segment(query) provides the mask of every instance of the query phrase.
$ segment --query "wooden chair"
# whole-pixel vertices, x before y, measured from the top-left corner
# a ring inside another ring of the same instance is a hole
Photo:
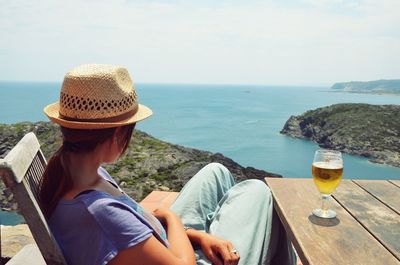
[[[50,230],[38,203],[39,184],[46,166],[46,161],[40,149],[40,145],[34,133],[31,132],[25,135],[11,151],[7,155],[4,159],[0,159],[0,176],[6,185],[12,192],[18,204],[20,210],[26,221],[40,251],[45,261],[48,265],[65,265],[67,264]],[[174,192],[153,191],[140,203],[146,210],[150,211],[160,206],[169,207],[177,197],[178,193]],[[28,245],[7,264],[25,264],[29,260],[30,265],[44,264],[35,246]]]
[[[4,159],[0,159],[0,175],[5,184],[12,192],[20,210],[26,221],[37,245],[46,263],[50,265],[67,265],[67,264],[50,230],[38,203],[38,194],[40,181],[46,166],[46,161],[44,156],[40,149],[39,143],[34,133],[27,133],[7,155]]]

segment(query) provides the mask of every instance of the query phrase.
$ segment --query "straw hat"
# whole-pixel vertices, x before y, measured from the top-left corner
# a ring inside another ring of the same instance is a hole
[[[96,64],[80,65],[73,69],[66,74],[62,85],[59,102],[52,103],[44,108],[45,114],[54,122],[65,127],[79,129],[96,129],[116,127],[134,123],[144,119],[152,115],[152,111],[147,107],[138,103],[138,98],[130,77],[128,71],[124,68],[119,66]]]

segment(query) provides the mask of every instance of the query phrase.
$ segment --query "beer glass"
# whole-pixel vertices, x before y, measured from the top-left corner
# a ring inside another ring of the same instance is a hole
[[[335,190],[339,184],[342,178],[343,170],[343,162],[341,153],[339,151],[327,150],[316,150],[312,166],[312,173],[314,182],[322,196],[322,204],[321,208],[315,209],[313,210],[313,214],[321,218],[332,218],[336,217],[336,212],[328,208],[328,203],[331,198],[331,195]]]

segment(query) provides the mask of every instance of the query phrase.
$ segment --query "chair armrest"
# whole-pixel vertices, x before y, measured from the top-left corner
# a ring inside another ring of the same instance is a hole
[[[178,192],[155,191],[154,191],[153,191],[141,201],[140,204],[143,208],[149,212],[151,212],[157,208],[160,207],[165,207],[169,208],[173,203],[176,199],[179,194]]]

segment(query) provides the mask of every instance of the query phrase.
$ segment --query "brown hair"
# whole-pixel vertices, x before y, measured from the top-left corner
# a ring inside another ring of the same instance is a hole
[[[63,144],[53,155],[49,160],[41,181],[39,197],[42,209],[46,218],[49,218],[63,195],[72,188],[73,184],[69,169],[69,160],[66,154],[71,153],[88,153],[92,151],[100,144],[111,138],[115,132],[116,128],[96,129],[73,129],[60,126],[63,137]],[[130,124],[121,127],[121,134],[119,138],[121,142],[117,141],[123,149],[122,155],[128,147],[135,125],[136,124]]]

